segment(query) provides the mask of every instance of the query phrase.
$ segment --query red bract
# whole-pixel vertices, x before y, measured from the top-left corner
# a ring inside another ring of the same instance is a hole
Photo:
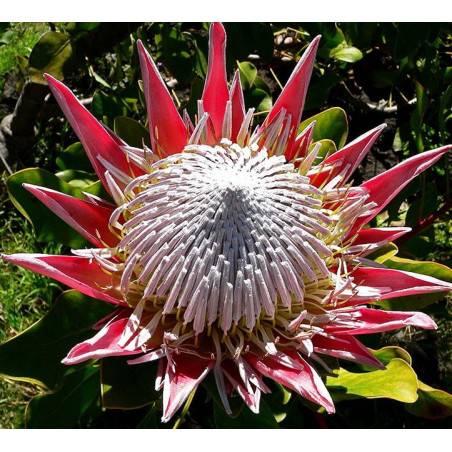
[[[46,77],[52,91],[84,147],[98,175],[116,206],[88,195],[84,201],[41,187],[25,185],[29,191],[94,245],[94,249],[74,250],[75,257],[25,254],[2,256],[4,260],[53,278],[85,294],[118,305],[114,315],[97,323],[101,330],[90,339],[74,347],[63,362],[70,365],[94,358],[130,355],[132,365],[159,359],[156,389],[163,388],[164,422],[168,420],[211,370],[227,413],[231,413],[227,397],[235,390],[255,413],[259,411],[260,394],[270,392],[263,377],[275,380],[332,413],[334,404],[314,365],[324,365],[321,354],[383,368],[376,358],[353,336],[396,329],[409,325],[432,329],[436,326],[426,314],[415,312],[389,312],[366,306],[375,301],[399,296],[451,290],[452,284],[418,274],[390,269],[366,259],[366,255],[409,231],[409,227],[363,229],[407,183],[451,149],[451,145],[420,154],[355,188],[347,181],[384,128],[384,124],[361,136],[315,166],[319,146],[310,146],[315,125],[311,124],[298,135],[298,127],[320,37],[315,38],[305,52],[276,103],[261,126],[251,130],[253,110],[246,112],[238,72],[228,89],[225,65],[225,31],[220,23],[211,26],[208,72],[195,127],[186,113],[182,119],[156,67],[141,41],[138,45],[149,121],[152,149],[133,149],[98,122],[64,85],[50,76]]]

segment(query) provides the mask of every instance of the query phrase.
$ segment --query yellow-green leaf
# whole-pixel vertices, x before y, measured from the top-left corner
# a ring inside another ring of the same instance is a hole
[[[333,141],[338,149],[344,146],[348,133],[348,123],[346,114],[342,108],[334,107],[323,111],[307,119],[300,124],[298,130],[299,133],[305,129],[308,125],[314,121],[316,121],[313,134],[313,141],[317,141],[327,139]]]
[[[48,73],[62,81],[70,68],[71,60],[73,56],[73,50],[70,36],[64,33],[51,31],[44,34],[34,46],[30,55],[28,67],[30,80],[36,83],[46,84],[43,73]]]
[[[416,416],[429,419],[441,419],[447,417],[452,416],[452,395],[444,391],[438,390],[427,385],[419,381],[418,399],[415,403],[404,406],[408,412]]]
[[[443,281],[452,282],[452,269],[444,265],[434,262],[422,261],[418,261],[396,257],[394,256],[384,262],[388,268],[412,272],[434,277]],[[378,301],[376,304],[380,305],[383,309],[390,310],[399,310],[408,311],[421,309],[444,297],[444,292],[439,292],[435,293],[419,294]]]
[[[383,264],[384,263],[389,259],[395,256],[398,252],[398,248],[395,244],[391,242],[386,244],[367,256],[367,258],[379,263]]]
[[[417,399],[417,390],[418,384],[416,374],[408,363],[402,359],[396,358],[390,361],[385,370],[376,370],[371,372],[355,373],[341,369],[336,377],[329,376],[326,380],[326,384],[335,402],[342,400],[358,398],[388,398],[407,403],[414,403]]]

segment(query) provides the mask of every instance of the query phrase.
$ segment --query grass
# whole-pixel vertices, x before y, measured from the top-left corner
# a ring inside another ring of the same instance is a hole
[[[8,264],[0,263],[0,343],[16,335],[41,318],[46,313],[57,293],[61,290],[60,286],[50,279],[24,269]],[[5,185],[6,179],[4,174],[1,181],[0,202],[0,251],[7,254],[21,252],[36,252],[60,254],[60,245],[38,243],[35,239],[32,227],[17,211],[9,200]],[[19,428],[23,426],[25,407],[30,397],[37,394],[39,390],[31,385],[11,381],[0,378],[0,428]]]
[[[9,37],[6,45],[0,46],[0,93],[2,93],[6,78],[5,74],[13,74],[17,72],[20,65],[20,59],[24,57],[28,57],[34,45],[45,32],[50,30],[49,24],[36,22],[29,23],[27,22],[14,22],[9,24],[7,31]]]

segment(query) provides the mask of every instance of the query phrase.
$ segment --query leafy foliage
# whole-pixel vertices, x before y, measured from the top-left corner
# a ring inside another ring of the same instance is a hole
[[[226,23],[228,38],[227,65],[230,77],[237,61],[247,107],[256,108],[255,122],[260,122],[260,113],[268,111],[306,45],[317,33],[323,36],[300,130],[316,120],[313,141],[322,143],[321,157],[333,153],[364,130],[384,121],[390,124],[380,146],[393,149],[391,153],[374,152],[355,177],[370,178],[374,167],[390,167],[401,159],[450,140],[452,66],[441,54],[452,45],[450,24],[354,24],[260,24]],[[18,53],[19,72],[34,82],[43,83],[42,73],[48,72],[74,86],[80,86],[83,97],[93,99],[88,105],[93,114],[132,146],[150,145],[145,115],[144,96],[138,87],[140,75],[135,43],[139,37],[148,46],[179,108],[194,114],[207,68],[207,24],[136,24],[132,31],[106,49],[101,59],[85,44],[95,36],[108,40],[109,29],[101,23],[59,23],[40,37],[33,36],[30,56],[24,49]],[[0,372],[12,379],[35,382],[54,391],[34,397],[29,403],[26,415],[27,426],[37,428],[115,425],[117,417],[102,411],[101,405],[113,411],[130,410],[126,425],[141,428],[161,428],[158,395],[154,389],[156,365],[129,366],[124,358],[109,358],[90,366],[65,367],[59,363],[73,345],[88,337],[92,325],[110,310],[102,303],[71,291],[63,294],[42,320],[0,346]],[[377,262],[384,262],[388,267],[422,273],[452,282],[450,266],[452,259],[449,242],[451,201],[449,162],[443,159],[442,165],[406,187],[376,220],[377,225],[408,225],[414,232],[372,258]],[[325,378],[336,402],[352,408],[362,398],[386,398],[403,402],[406,413],[428,419],[442,419],[452,414],[451,396],[420,381],[409,353],[397,347],[386,347],[373,352],[386,366],[386,370],[375,370],[362,366],[338,368]],[[57,153],[55,173],[35,168],[23,169],[9,178],[7,185],[13,203],[32,224],[39,241],[83,247],[86,241],[33,198],[22,186],[23,182],[41,185],[82,198],[83,190],[105,197],[81,146],[58,126],[60,141],[49,135],[40,145]],[[288,428],[330,422],[284,388],[274,384],[273,393],[261,403],[261,417],[255,417],[239,399],[232,400],[233,417],[225,414],[208,378],[176,425],[227,428]],[[402,310],[423,309],[438,301],[440,294],[396,298],[379,302],[381,308]],[[17,25],[5,24],[0,27],[0,52],[6,51],[17,38]],[[347,407],[351,425],[360,412]],[[443,263],[425,261],[438,256],[442,253]],[[352,115],[347,119],[342,106]],[[38,126],[47,127],[46,118]],[[332,425],[339,421],[332,415]],[[401,258],[393,256],[399,249]],[[211,417],[204,414],[207,406]],[[38,154],[39,142],[33,152]]]

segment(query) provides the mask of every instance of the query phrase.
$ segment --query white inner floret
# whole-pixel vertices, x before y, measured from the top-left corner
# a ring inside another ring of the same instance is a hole
[[[183,312],[184,323],[192,322],[196,335],[216,321],[225,333],[235,324],[241,322],[246,329],[252,330],[259,318],[273,319],[277,310],[290,310],[293,303],[304,304],[305,285],[331,276],[326,264],[333,254],[330,248],[333,227],[332,212],[323,208],[324,192],[309,184],[309,178],[301,174],[282,156],[269,156],[266,150],[224,143],[220,146],[194,145],[187,146],[182,153],[171,156],[152,165],[150,173],[132,180],[124,191],[126,201],[111,217],[111,227],[119,229],[122,238],[117,248],[124,258],[121,287],[124,293],[134,293],[146,300],[160,300],[164,314]],[[120,226],[117,221],[120,212],[126,221]]]

